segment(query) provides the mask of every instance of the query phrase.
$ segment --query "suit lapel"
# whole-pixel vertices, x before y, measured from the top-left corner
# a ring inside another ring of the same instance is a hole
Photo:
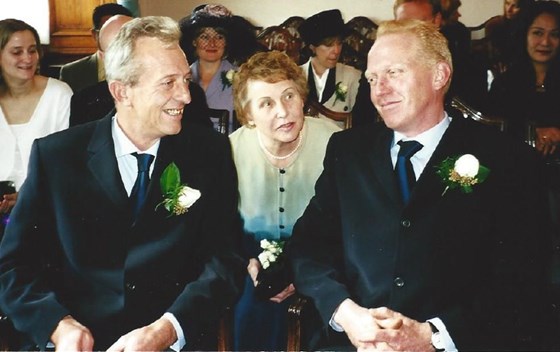
[[[98,122],[90,141],[88,148],[89,158],[87,162],[88,168],[99,184],[102,190],[112,202],[116,204],[119,209],[128,209],[128,197],[121,178],[116,159],[111,130],[112,116],[107,116]]]
[[[333,95],[335,91],[335,87],[336,85],[335,81],[336,77],[336,67],[331,69],[330,68],[328,75],[324,90],[322,95],[321,104],[325,104]]]
[[[460,117],[455,117],[452,121],[432,155],[420,177],[411,196],[409,205],[419,202],[423,204],[427,204],[434,199],[440,198],[446,188],[440,177],[436,173],[436,168],[444,160],[449,157],[456,156],[461,153],[461,145],[464,145],[464,138],[462,131],[462,121]]]
[[[380,189],[387,194],[390,199],[396,204],[403,205],[399,193],[398,185],[395,176],[392,161],[390,155],[390,149],[393,138],[393,131],[383,126],[383,129],[380,133],[379,138],[374,138],[375,141],[371,153],[368,153],[369,157],[369,161],[372,166],[374,175],[377,182],[381,185]]]

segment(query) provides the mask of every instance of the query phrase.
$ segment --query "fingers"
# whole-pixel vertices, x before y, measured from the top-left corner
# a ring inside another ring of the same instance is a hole
[[[123,351],[125,350],[126,342],[125,344],[126,338],[126,336],[123,336],[120,338],[112,345],[106,350],[109,352],[114,352]]]
[[[257,259],[253,258],[251,258],[247,267],[248,274],[249,274],[252,280],[255,287],[257,286],[258,280],[257,282],[257,277],[261,267],[260,263]]]
[[[15,204],[17,197],[17,193],[13,193],[11,194],[7,194],[3,195],[2,199],[0,199],[0,214],[8,213],[13,207]]]
[[[94,340],[90,331],[84,326],[70,316],[65,316],[59,323],[51,336],[51,340],[55,345],[56,351],[92,351],[93,349]]]
[[[295,293],[295,286],[292,284],[290,284],[282,291],[275,296],[269,299],[272,301],[276,303],[280,303],[281,302]]]
[[[560,129],[555,127],[541,127],[536,129],[537,140],[536,146],[538,151],[544,156],[552,154],[556,151],[557,147],[560,142]]]

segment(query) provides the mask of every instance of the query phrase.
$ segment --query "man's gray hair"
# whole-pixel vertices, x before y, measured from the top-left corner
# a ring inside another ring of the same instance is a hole
[[[145,37],[156,38],[168,46],[178,45],[181,33],[177,22],[170,18],[162,16],[147,16],[145,17],[135,18],[124,25],[106,50],[104,62],[107,82],[118,81],[128,85],[135,85],[138,81],[142,71],[141,63],[135,57],[135,48],[137,40]]]

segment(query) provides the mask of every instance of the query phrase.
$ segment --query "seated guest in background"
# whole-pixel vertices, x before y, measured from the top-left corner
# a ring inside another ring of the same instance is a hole
[[[487,112],[505,119],[508,123],[508,129],[521,139],[535,144],[536,148],[545,156],[560,155],[557,151],[560,140],[560,30],[560,4],[554,1],[538,1],[528,7],[523,18],[524,49],[505,73],[494,80],[489,95]],[[534,136],[527,135],[532,132],[532,127],[536,127]]]
[[[106,80],[81,90],[73,95],[71,101],[70,126],[74,126],[83,123],[100,119],[104,117],[108,114],[115,108],[115,104]],[[191,95],[193,101],[184,107],[182,123],[194,122],[211,127],[212,123],[208,115],[208,107],[206,103],[206,99],[203,90],[195,83],[189,82],[189,88]],[[115,15],[105,22],[99,33],[99,58],[103,61],[105,51],[116,36],[121,27],[133,18],[125,15]]]
[[[78,91],[72,96],[71,103],[70,126],[73,126],[102,118],[114,109],[114,101],[109,89],[106,79]],[[109,18],[103,25],[98,33],[98,43],[99,49],[97,53],[100,64],[103,65],[104,53],[113,39],[114,39],[122,26],[134,18],[124,15],[116,15]]]
[[[461,14],[459,11],[460,6],[462,5],[461,0],[441,0],[441,25],[440,32],[446,37],[451,52],[461,57],[469,57],[471,54],[471,34],[468,28],[463,23],[459,21]]]
[[[98,82],[105,80],[105,74],[104,67],[100,58],[98,49],[94,54],[85,57],[62,66],[60,72],[59,79],[69,84],[72,89],[75,93]],[[121,5],[114,3],[101,4],[95,8],[92,16],[93,26],[91,33],[99,49],[99,32],[104,23],[111,17],[118,14],[132,17],[131,12]]]
[[[314,197],[295,226],[287,252],[294,272],[294,283],[299,293],[310,297],[320,314],[332,343],[362,349],[401,351],[466,350],[533,350],[540,347],[542,333],[550,327],[543,307],[547,297],[545,287],[546,236],[544,232],[546,205],[537,156],[527,145],[469,119],[448,116],[444,108],[444,98],[452,73],[451,56],[444,36],[431,25],[417,20],[383,22],[378,28],[376,41],[369,52],[366,74],[371,86],[373,101],[387,128],[364,127],[333,134],[327,149],[323,171],[316,184]],[[452,160],[461,156],[456,165]]]
[[[33,140],[68,127],[68,122],[72,92],[67,84],[52,78],[45,77],[38,74],[38,66],[41,54],[41,45],[38,33],[33,27],[22,21],[14,19],[0,20],[0,139],[1,143],[0,154],[0,181],[12,181],[15,187],[14,191],[19,190],[26,177],[29,158]],[[0,196],[0,217],[8,213],[14,205],[18,194],[14,192]]]
[[[323,105],[328,109],[337,112],[351,112],[355,102],[361,72],[350,66],[338,62],[342,49],[342,40],[346,30],[339,10],[328,10],[316,14],[306,19],[298,28],[304,42],[311,53],[311,58],[301,66],[307,78],[309,91],[308,100],[317,102]],[[334,122],[321,114],[320,117]],[[337,123],[344,127],[342,121]]]
[[[524,11],[534,0],[504,0],[503,7],[504,11],[502,16],[495,17],[486,24],[486,36],[490,42],[490,60],[489,64],[495,77],[496,76],[506,71],[509,66],[518,52],[520,46],[519,43],[521,33],[521,25],[520,16]]]
[[[191,63],[192,80],[200,85],[205,92],[208,106],[214,109],[224,109],[229,111],[230,119],[229,131],[233,132],[233,104],[232,81],[233,74],[237,69],[236,62],[249,53],[257,49],[255,35],[230,12],[226,7],[216,4],[211,4],[195,9],[192,15],[181,20],[180,25],[182,33],[181,45]]]
[[[260,282],[264,266],[257,260],[260,240],[285,241],[289,239],[295,221],[302,213],[313,194],[313,186],[322,169],[322,162],[327,142],[332,133],[341,130],[332,123],[319,119],[304,116],[303,108],[307,92],[305,76],[296,63],[283,53],[274,51],[256,54],[241,67],[234,80],[235,106],[242,127],[235,131],[230,137],[238,174],[240,199],[239,208],[244,223],[246,257],[248,262],[244,293],[235,310],[234,341],[236,350],[282,350],[286,348],[287,334],[286,328],[289,297],[295,292],[290,280],[268,296],[262,297],[258,292],[264,284]],[[279,278],[287,272],[280,272]]]
[[[433,23],[442,33],[446,38],[448,42],[448,47],[451,52],[454,70],[453,77],[448,94],[448,100],[457,97],[478,109],[482,107],[487,89],[487,84],[486,73],[483,66],[475,63],[469,49],[465,44],[458,44],[455,37],[447,37],[446,34],[453,34],[453,31],[445,31],[443,27],[443,21],[441,0],[396,0],[394,6],[395,20],[416,19]]]
[[[216,349],[215,327],[226,306],[234,304],[240,293],[245,264],[238,253],[241,228],[237,208],[237,186],[235,169],[228,138],[209,129],[193,125],[182,131],[181,116],[183,107],[191,101],[188,85],[191,70],[179,45],[180,31],[175,21],[166,17],[142,17],[126,23],[106,51],[105,60],[107,80],[116,104],[116,114],[35,141],[30,159],[29,173],[0,246],[0,307],[13,321],[15,328],[25,333],[42,351],[51,341],[57,350],[67,351],[116,350]]]

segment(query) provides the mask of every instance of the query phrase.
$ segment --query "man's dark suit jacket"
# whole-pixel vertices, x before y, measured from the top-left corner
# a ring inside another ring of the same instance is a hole
[[[328,145],[323,172],[316,184],[316,194],[295,226],[288,252],[293,266],[296,290],[312,299],[326,327],[339,304],[348,297],[363,307],[388,307],[421,322],[434,317],[441,318],[459,350],[509,350],[526,347],[537,340],[533,332],[546,327],[546,320],[540,305],[546,301],[545,280],[545,262],[549,254],[544,230],[546,201],[539,176],[540,163],[529,147],[487,127],[463,118],[454,118],[420,177],[406,206],[401,201],[390,155],[393,132],[385,127],[371,125],[334,134]],[[457,189],[447,191],[435,169],[445,158],[471,153],[492,171],[483,183],[475,185],[471,194],[465,194]]]
[[[98,82],[98,61],[96,53],[90,55],[69,63],[62,66],[59,75],[59,79],[69,84],[75,94],[87,87],[94,85]]]
[[[16,328],[28,334],[43,349],[59,320],[69,314],[90,329],[95,340],[94,350],[103,350],[127,332],[155,321],[166,312],[174,314],[183,328],[187,341],[186,348],[215,349],[216,345],[204,339],[213,335],[213,327],[226,306],[234,304],[240,293],[246,265],[238,255],[241,227],[237,209],[237,179],[228,139],[210,129],[193,124],[177,135],[162,138],[148,191],[146,203],[136,221],[132,218],[128,198],[119,173],[111,133],[111,116],[70,129],[35,141],[31,155],[29,174],[21,191],[0,249],[0,307],[13,321]],[[163,200],[160,188],[160,177],[164,168],[174,161],[181,172],[181,181],[201,192],[201,197],[184,215],[171,215],[162,207],[155,206]]]
[[[70,126],[74,126],[102,118],[111,112],[115,107],[114,100],[109,90],[107,81],[101,81],[74,94],[71,99],[70,114]],[[183,126],[191,122],[198,123],[208,127],[213,128],[213,124],[209,117],[208,107],[205,94],[201,87],[197,84],[192,82],[188,84],[191,96],[191,102],[185,106],[183,113]]]

